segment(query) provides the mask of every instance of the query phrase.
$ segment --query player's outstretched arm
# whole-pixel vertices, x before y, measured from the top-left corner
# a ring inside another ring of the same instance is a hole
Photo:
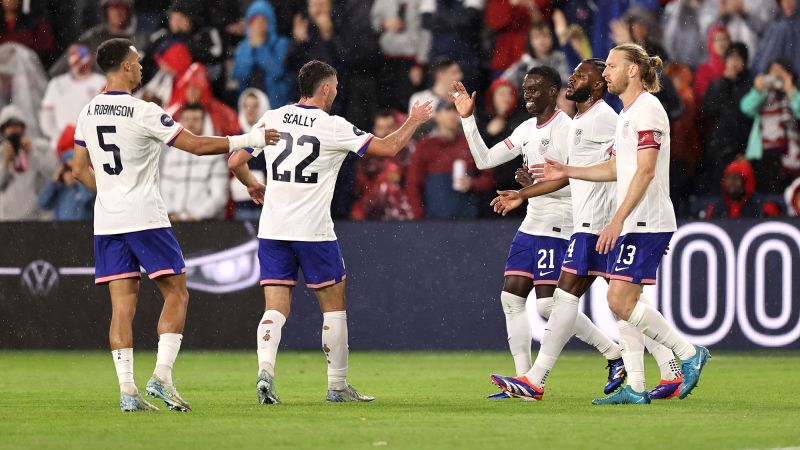
[[[247,147],[263,147],[276,144],[280,139],[277,130],[271,129],[255,128],[246,134],[226,137],[208,136],[198,136],[185,129],[179,134],[173,145],[175,147],[196,155],[208,155],[223,154],[241,149]]]
[[[568,178],[563,180],[539,182],[528,186],[518,191],[514,190],[497,191],[498,196],[493,199],[490,203],[495,212],[504,216],[510,212],[523,204],[526,199],[551,193],[563,188],[569,184]]]
[[[252,200],[257,204],[263,204],[264,195],[266,186],[257,179],[250,171],[247,162],[253,157],[247,150],[239,150],[232,154],[228,161],[228,167],[239,181],[247,188]]]
[[[96,181],[94,171],[91,165],[88,149],[76,144],[74,147],[74,155],[72,163],[72,175],[85,186],[93,192],[97,192]]]
[[[612,155],[610,159],[590,166],[570,166],[545,157],[546,163],[534,164],[530,166],[530,172],[534,179],[540,181],[556,181],[571,178],[597,182],[616,181],[616,157]]]
[[[650,183],[655,176],[655,170],[659,149],[653,148],[647,148],[637,151],[637,168],[624,199],[617,209],[609,224],[599,233],[596,249],[600,254],[605,254],[614,249],[616,242],[622,231],[626,219],[642,199]]]
[[[404,148],[419,126],[431,119],[432,115],[431,100],[421,104],[415,102],[407,119],[399,129],[383,138],[373,138],[369,144],[367,149],[367,153],[375,156],[384,156],[393,157],[403,148]]]
[[[469,95],[464,86],[461,82],[452,82],[453,91],[451,94],[452,99],[461,118],[462,125],[469,148],[478,169],[482,170],[498,166],[515,158],[518,153],[512,152],[504,142],[499,143],[489,149],[483,140],[478,129],[473,112],[475,103],[476,91]]]

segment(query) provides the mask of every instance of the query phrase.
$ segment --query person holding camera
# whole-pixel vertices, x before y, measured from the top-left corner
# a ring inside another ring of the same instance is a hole
[[[92,219],[95,194],[76,180],[72,173],[72,161],[74,154],[74,126],[66,126],[63,131],[57,143],[56,149],[61,163],[55,170],[39,194],[37,204],[40,209],[53,210],[55,221],[86,221]]]
[[[754,119],[745,154],[747,159],[755,161],[757,184],[760,191],[767,193],[781,193],[792,180],[800,175],[800,123],[800,94],[796,86],[797,76],[794,72],[790,61],[779,57],[769,65],[766,73],[758,75],[755,79],[753,89],[740,101],[740,109],[746,115]]]
[[[56,165],[56,159],[50,151],[46,140],[25,135],[27,125],[21,110],[16,105],[8,105],[0,111],[0,180],[0,220],[7,221],[30,220],[41,220],[46,218],[46,213],[37,207],[37,194],[46,182]]]

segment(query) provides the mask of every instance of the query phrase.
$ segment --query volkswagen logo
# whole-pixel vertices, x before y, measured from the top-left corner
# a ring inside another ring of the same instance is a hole
[[[52,264],[44,260],[35,260],[27,265],[23,270],[21,276],[21,280],[23,285],[31,295],[38,297],[45,297],[57,287],[59,279],[57,270]]]

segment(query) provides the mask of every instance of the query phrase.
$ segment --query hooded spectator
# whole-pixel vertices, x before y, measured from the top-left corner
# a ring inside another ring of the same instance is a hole
[[[238,115],[239,125],[242,133],[246,133],[250,131],[255,124],[263,115],[267,111],[271,109],[271,104],[265,93],[255,88],[246,88],[240,95],[238,101]]]
[[[178,79],[173,96],[166,109],[169,114],[177,114],[186,104],[200,104],[206,112],[212,126],[212,130],[204,130],[204,134],[223,135],[221,136],[239,134],[240,130],[236,111],[219,100],[213,95],[205,67],[199,63],[193,63],[185,73]]]
[[[0,220],[8,221],[21,220],[40,220],[46,218],[46,214],[37,207],[37,193],[43,188],[57,164],[54,152],[49,151],[47,140],[28,136],[25,119],[20,110],[15,105],[9,105],[0,110],[0,132],[2,139],[0,146],[0,213]]]
[[[159,69],[146,85],[141,90],[143,97],[146,93],[157,97],[162,105],[167,105],[171,104],[178,80],[183,76],[192,64],[192,57],[188,47],[182,42],[169,40],[171,41],[163,41],[152,57]]]
[[[39,137],[43,135],[38,126],[38,116],[48,81],[47,77],[37,55],[30,49],[20,44],[14,43],[0,44],[0,73],[3,81],[0,85],[0,108],[9,105],[15,106],[27,125],[26,130],[27,135]]]
[[[796,0],[779,0],[780,8],[779,18],[768,25],[760,39],[757,50],[754,54],[751,63],[751,68],[754,73],[758,73],[766,71],[773,60],[780,57],[792,62],[792,67],[795,73],[800,72],[800,2]]]
[[[46,210],[53,210],[55,221],[86,221],[92,219],[95,197],[95,193],[91,191],[82,184],[72,175],[71,165],[74,154],[74,126],[67,126],[58,141],[56,149],[59,155],[60,164],[39,194],[37,203],[39,208]]]
[[[106,82],[105,76],[90,71],[94,60],[87,46],[80,44],[73,44],[68,51],[69,73],[56,76],[48,83],[42,103],[39,117],[41,130],[51,142],[51,148],[55,148],[57,140],[60,138],[62,130],[69,125],[74,125],[81,110],[91,99],[102,91]]]
[[[278,108],[290,102],[291,79],[285,68],[285,61],[288,51],[289,39],[278,35],[273,7],[264,1],[259,0],[255,2],[248,8],[246,16],[246,39],[242,40],[237,47],[235,52],[233,72],[233,78],[239,82],[240,90],[250,87],[259,89],[267,93],[271,104]]]
[[[238,115],[239,123],[242,133],[249,132],[263,114],[271,108],[267,95],[255,88],[246,88],[238,98]],[[258,220],[261,212],[261,206],[253,203],[246,187],[234,177],[230,181],[230,190],[234,208],[233,219],[238,220]],[[262,182],[266,179],[266,166],[263,153],[257,157],[250,159],[247,164],[251,172]]]
[[[758,48],[759,37],[775,18],[779,10],[777,1],[751,0],[719,0],[720,5],[719,16],[719,21],[727,27],[732,41],[742,42],[751,52]]]
[[[720,184],[721,196],[707,206],[701,217],[706,219],[725,218],[733,219],[774,217],[781,215],[781,210],[778,204],[764,199],[756,190],[756,180],[752,166],[747,160],[739,159],[730,163],[724,171]]]
[[[725,70],[725,64],[724,60],[726,52],[731,42],[730,35],[726,26],[722,24],[716,24],[710,28],[708,33],[706,42],[709,56],[707,61],[698,67],[694,78],[693,91],[695,100],[698,104],[702,104],[705,93],[712,81],[721,78]]]
[[[52,61],[55,45],[52,31],[49,24],[45,18],[31,15],[29,10],[23,10],[22,0],[2,0],[3,17],[0,26],[0,44],[15,42],[23,45],[35,51],[44,65],[49,66]]]

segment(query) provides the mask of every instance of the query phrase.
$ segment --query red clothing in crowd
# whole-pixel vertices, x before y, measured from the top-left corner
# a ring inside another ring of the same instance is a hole
[[[0,30],[0,44],[11,42],[15,42],[23,45],[35,51],[41,56],[48,55],[54,51],[55,47],[52,31],[48,23],[44,18],[20,14],[14,22],[7,22],[3,21]]]
[[[714,37],[718,32],[722,32],[728,35],[730,41],[730,35],[727,28],[724,24],[715,24],[709,31],[707,35],[707,47],[709,56],[709,60],[697,68],[694,79],[693,92],[696,103],[701,106],[705,94],[712,81],[722,77],[724,72],[725,66],[724,58],[716,54],[713,48]]]
[[[232,135],[239,134],[240,130],[237,112],[213,96],[206,68],[201,63],[193,63],[177,82],[167,112],[175,117],[187,103],[197,103],[201,104],[210,118],[216,135]]]
[[[512,6],[510,0],[489,0],[485,13],[485,18],[488,25],[495,34],[495,43],[490,68],[495,71],[505,70],[520,58],[526,50],[529,29],[533,19],[531,9],[525,0],[520,1],[517,5]],[[536,3],[540,11],[549,15],[550,0],[537,0]]]

